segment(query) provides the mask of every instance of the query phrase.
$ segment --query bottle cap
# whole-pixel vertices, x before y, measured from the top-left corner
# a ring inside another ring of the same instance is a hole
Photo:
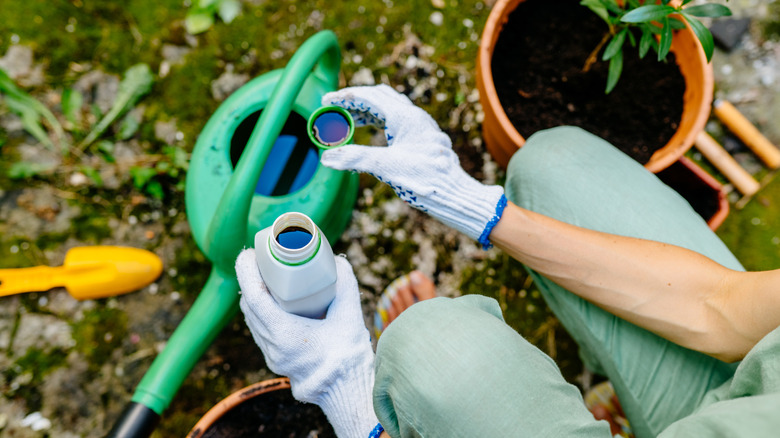
[[[307,125],[307,132],[312,142],[321,149],[325,150],[330,149],[351,143],[354,133],[354,121],[350,113],[343,108],[336,106],[325,106],[318,109],[309,117]]]

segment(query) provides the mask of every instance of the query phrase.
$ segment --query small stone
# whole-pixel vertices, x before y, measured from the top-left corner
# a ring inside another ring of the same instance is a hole
[[[375,85],[375,80],[372,72],[369,68],[365,67],[361,67],[352,77],[350,80],[350,85],[352,86]]]
[[[79,172],[74,172],[68,180],[69,185],[76,187],[82,186],[88,184],[89,180],[83,173]]]
[[[237,74],[232,72],[232,65],[228,65],[225,72],[220,75],[221,76],[211,83],[211,92],[214,99],[220,102],[226,99],[230,95],[246,83],[251,78],[246,74]]]
[[[439,11],[435,11],[430,15],[429,19],[432,24],[436,26],[440,26],[443,24],[444,18],[443,14]]]
[[[49,429],[52,425],[50,420],[42,416],[40,412],[34,412],[25,417],[20,423],[24,427],[28,427],[35,431],[39,431]]]
[[[710,28],[714,41],[726,51],[730,51],[735,48],[740,41],[742,36],[747,32],[751,21],[750,18],[727,18],[715,20]]]

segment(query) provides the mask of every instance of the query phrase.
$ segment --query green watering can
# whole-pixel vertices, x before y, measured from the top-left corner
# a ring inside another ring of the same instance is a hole
[[[357,194],[358,178],[356,174],[337,171],[319,165],[319,152],[309,139],[306,129],[307,118],[320,107],[321,96],[337,88],[340,57],[338,42],[333,31],[322,31],[308,39],[297,51],[284,69],[272,71],[254,79],[232,94],[217,110],[205,126],[194,148],[186,181],[186,199],[187,213],[194,238],[213,266],[206,284],[191,308],[137,387],[130,403],[109,433],[109,437],[148,437],[194,365],[222,329],[238,312],[239,288],[234,269],[235,260],[243,248],[252,246],[255,233],[269,226],[282,213],[293,211],[304,213],[315,221],[330,241],[336,241],[348,223]]]

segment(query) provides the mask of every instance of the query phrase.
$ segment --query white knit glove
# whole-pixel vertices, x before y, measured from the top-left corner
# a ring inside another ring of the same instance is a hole
[[[349,145],[328,150],[322,153],[321,164],[339,170],[350,170],[368,173],[391,186],[399,197],[412,206],[431,215],[443,223],[460,231],[481,243],[485,249],[490,247],[489,234],[500,218],[506,203],[503,188],[496,185],[486,186],[469,176],[460,166],[458,157],[452,150],[451,139],[443,133],[429,114],[414,105],[406,96],[383,84],[377,86],[353,87],[326,94],[322,99],[323,105],[335,105],[347,109],[353,116],[356,126],[373,125],[385,130],[388,147],[377,147]]]
[[[336,295],[324,319],[311,319],[284,312],[269,293],[259,273],[254,250],[248,249],[239,254],[236,264],[236,271],[241,290],[240,306],[254,339],[264,354],[269,369],[275,373],[289,377],[293,395],[299,401],[317,404],[327,416],[337,435],[342,438],[366,438],[379,421],[373,411],[372,394],[374,379],[374,355],[369,334],[363,319],[357,282],[349,262],[344,257],[335,257],[337,270]]]

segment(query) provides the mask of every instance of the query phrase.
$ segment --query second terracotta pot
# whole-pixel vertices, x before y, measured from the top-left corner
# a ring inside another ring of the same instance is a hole
[[[230,438],[308,436],[317,436],[323,438],[336,437],[324,414],[317,405],[301,403],[292,398],[289,379],[284,377],[259,382],[234,392],[211,408],[196,424],[188,434],[186,438]]]

